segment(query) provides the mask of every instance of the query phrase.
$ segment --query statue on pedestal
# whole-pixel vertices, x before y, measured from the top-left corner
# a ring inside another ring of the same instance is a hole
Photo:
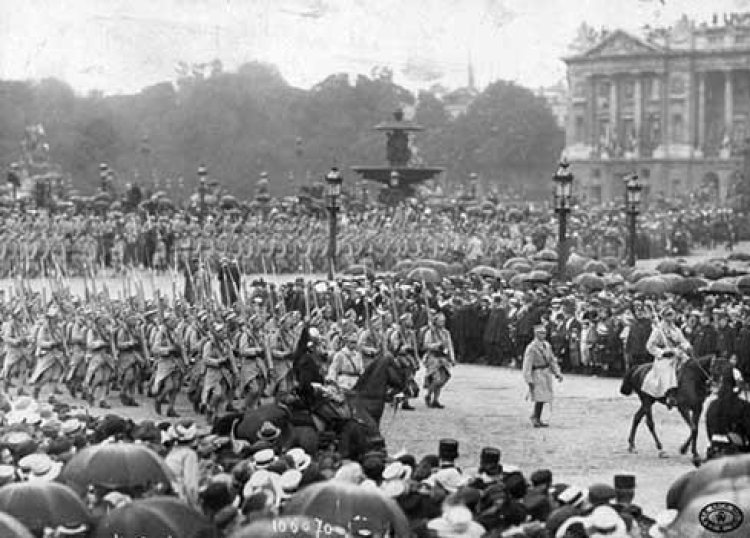
[[[396,167],[407,166],[411,158],[411,151],[409,147],[409,139],[408,134],[404,131],[392,131],[387,134],[387,159],[392,167]]]

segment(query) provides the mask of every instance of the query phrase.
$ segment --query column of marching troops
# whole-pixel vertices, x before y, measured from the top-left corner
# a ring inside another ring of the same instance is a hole
[[[204,412],[210,422],[220,412],[233,410],[236,399],[244,409],[251,409],[272,398],[280,402],[295,390],[294,360],[303,328],[308,336],[303,352],[316,354],[322,377],[345,392],[351,389],[372,359],[387,353],[416,373],[420,365],[420,352],[440,358],[433,366],[427,401],[430,407],[443,407],[438,398],[455,357],[443,314],[432,314],[419,331],[415,330],[413,313],[399,314],[396,300],[387,305],[358,304],[344,312],[342,302],[334,300],[314,309],[309,299],[301,309],[286,311],[282,301],[260,297],[225,308],[216,301],[197,307],[179,299],[170,304],[159,295],[150,303],[136,297],[111,302],[104,293],[84,301],[61,289],[50,300],[29,290],[14,295],[1,306],[4,323],[2,332],[3,364],[0,374],[5,392],[23,395],[30,390],[35,398],[62,396],[64,389],[90,406],[110,407],[106,398],[116,389],[123,406],[137,406],[139,397],[152,396],[157,413],[177,418],[175,404],[178,394],[185,391],[196,412]]]

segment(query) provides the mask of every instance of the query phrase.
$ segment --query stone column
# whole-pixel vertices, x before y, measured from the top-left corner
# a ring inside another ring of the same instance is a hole
[[[725,118],[724,122],[725,126],[725,133],[729,135],[731,140],[731,132],[733,124],[733,118],[734,114],[733,105],[733,79],[731,69],[724,72],[725,76]]]
[[[590,97],[589,101],[588,118],[589,138],[592,151],[595,151],[599,142],[599,138],[597,116],[597,103],[598,97],[597,92],[596,79],[593,75],[588,78],[589,86],[589,93]]]
[[[640,156],[640,147],[643,136],[642,129],[643,110],[642,81],[642,75],[637,72],[634,82],[634,107],[633,111],[634,117],[634,129],[636,140],[638,145],[635,149],[636,155]]]
[[[705,144],[706,118],[706,73],[704,72],[697,73],[698,83],[697,108],[697,149],[702,152],[704,149]]]
[[[617,100],[618,96],[618,79],[615,75],[610,78],[609,116],[610,128],[612,134],[618,141],[621,144],[618,121],[619,109]]]

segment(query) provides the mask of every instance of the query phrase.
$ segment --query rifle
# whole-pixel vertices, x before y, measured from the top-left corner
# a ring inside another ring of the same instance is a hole
[[[165,335],[170,346],[179,352],[180,356],[176,362],[183,375],[187,374],[189,362],[183,345],[178,345],[164,319],[164,311],[163,313],[164,306],[158,289],[156,292],[158,308],[158,317],[159,323],[162,328]]]

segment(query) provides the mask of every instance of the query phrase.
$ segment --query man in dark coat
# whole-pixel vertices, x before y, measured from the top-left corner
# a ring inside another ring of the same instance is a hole
[[[232,306],[237,302],[241,287],[241,274],[237,263],[230,263],[226,257],[222,257],[217,277],[219,282],[220,292],[222,303],[226,306]]]
[[[493,298],[493,302],[489,314],[484,333],[484,345],[489,364],[494,365],[501,365],[508,362],[513,359],[513,345],[510,335],[510,323],[506,309],[503,303],[503,294],[496,294]]]
[[[319,349],[320,333],[314,328],[305,327],[300,336],[298,347],[293,360],[292,372],[297,385],[297,392],[299,396],[306,408],[311,409],[315,404],[315,391],[312,385],[313,383],[322,384],[325,382],[322,370],[324,358]]]
[[[652,361],[652,356],[647,352],[646,345],[651,334],[652,328],[651,322],[648,318],[644,309],[637,306],[634,310],[634,318],[631,322],[624,348],[625,355],[626,367],[629,368]]]
[[[703,312],[700,318],[700,323],[693,333],[690,342],[693,347],[694,353],[696,357],[702,357],[715,354],[717,351],[717,332],[712,323],[711,312]]]

